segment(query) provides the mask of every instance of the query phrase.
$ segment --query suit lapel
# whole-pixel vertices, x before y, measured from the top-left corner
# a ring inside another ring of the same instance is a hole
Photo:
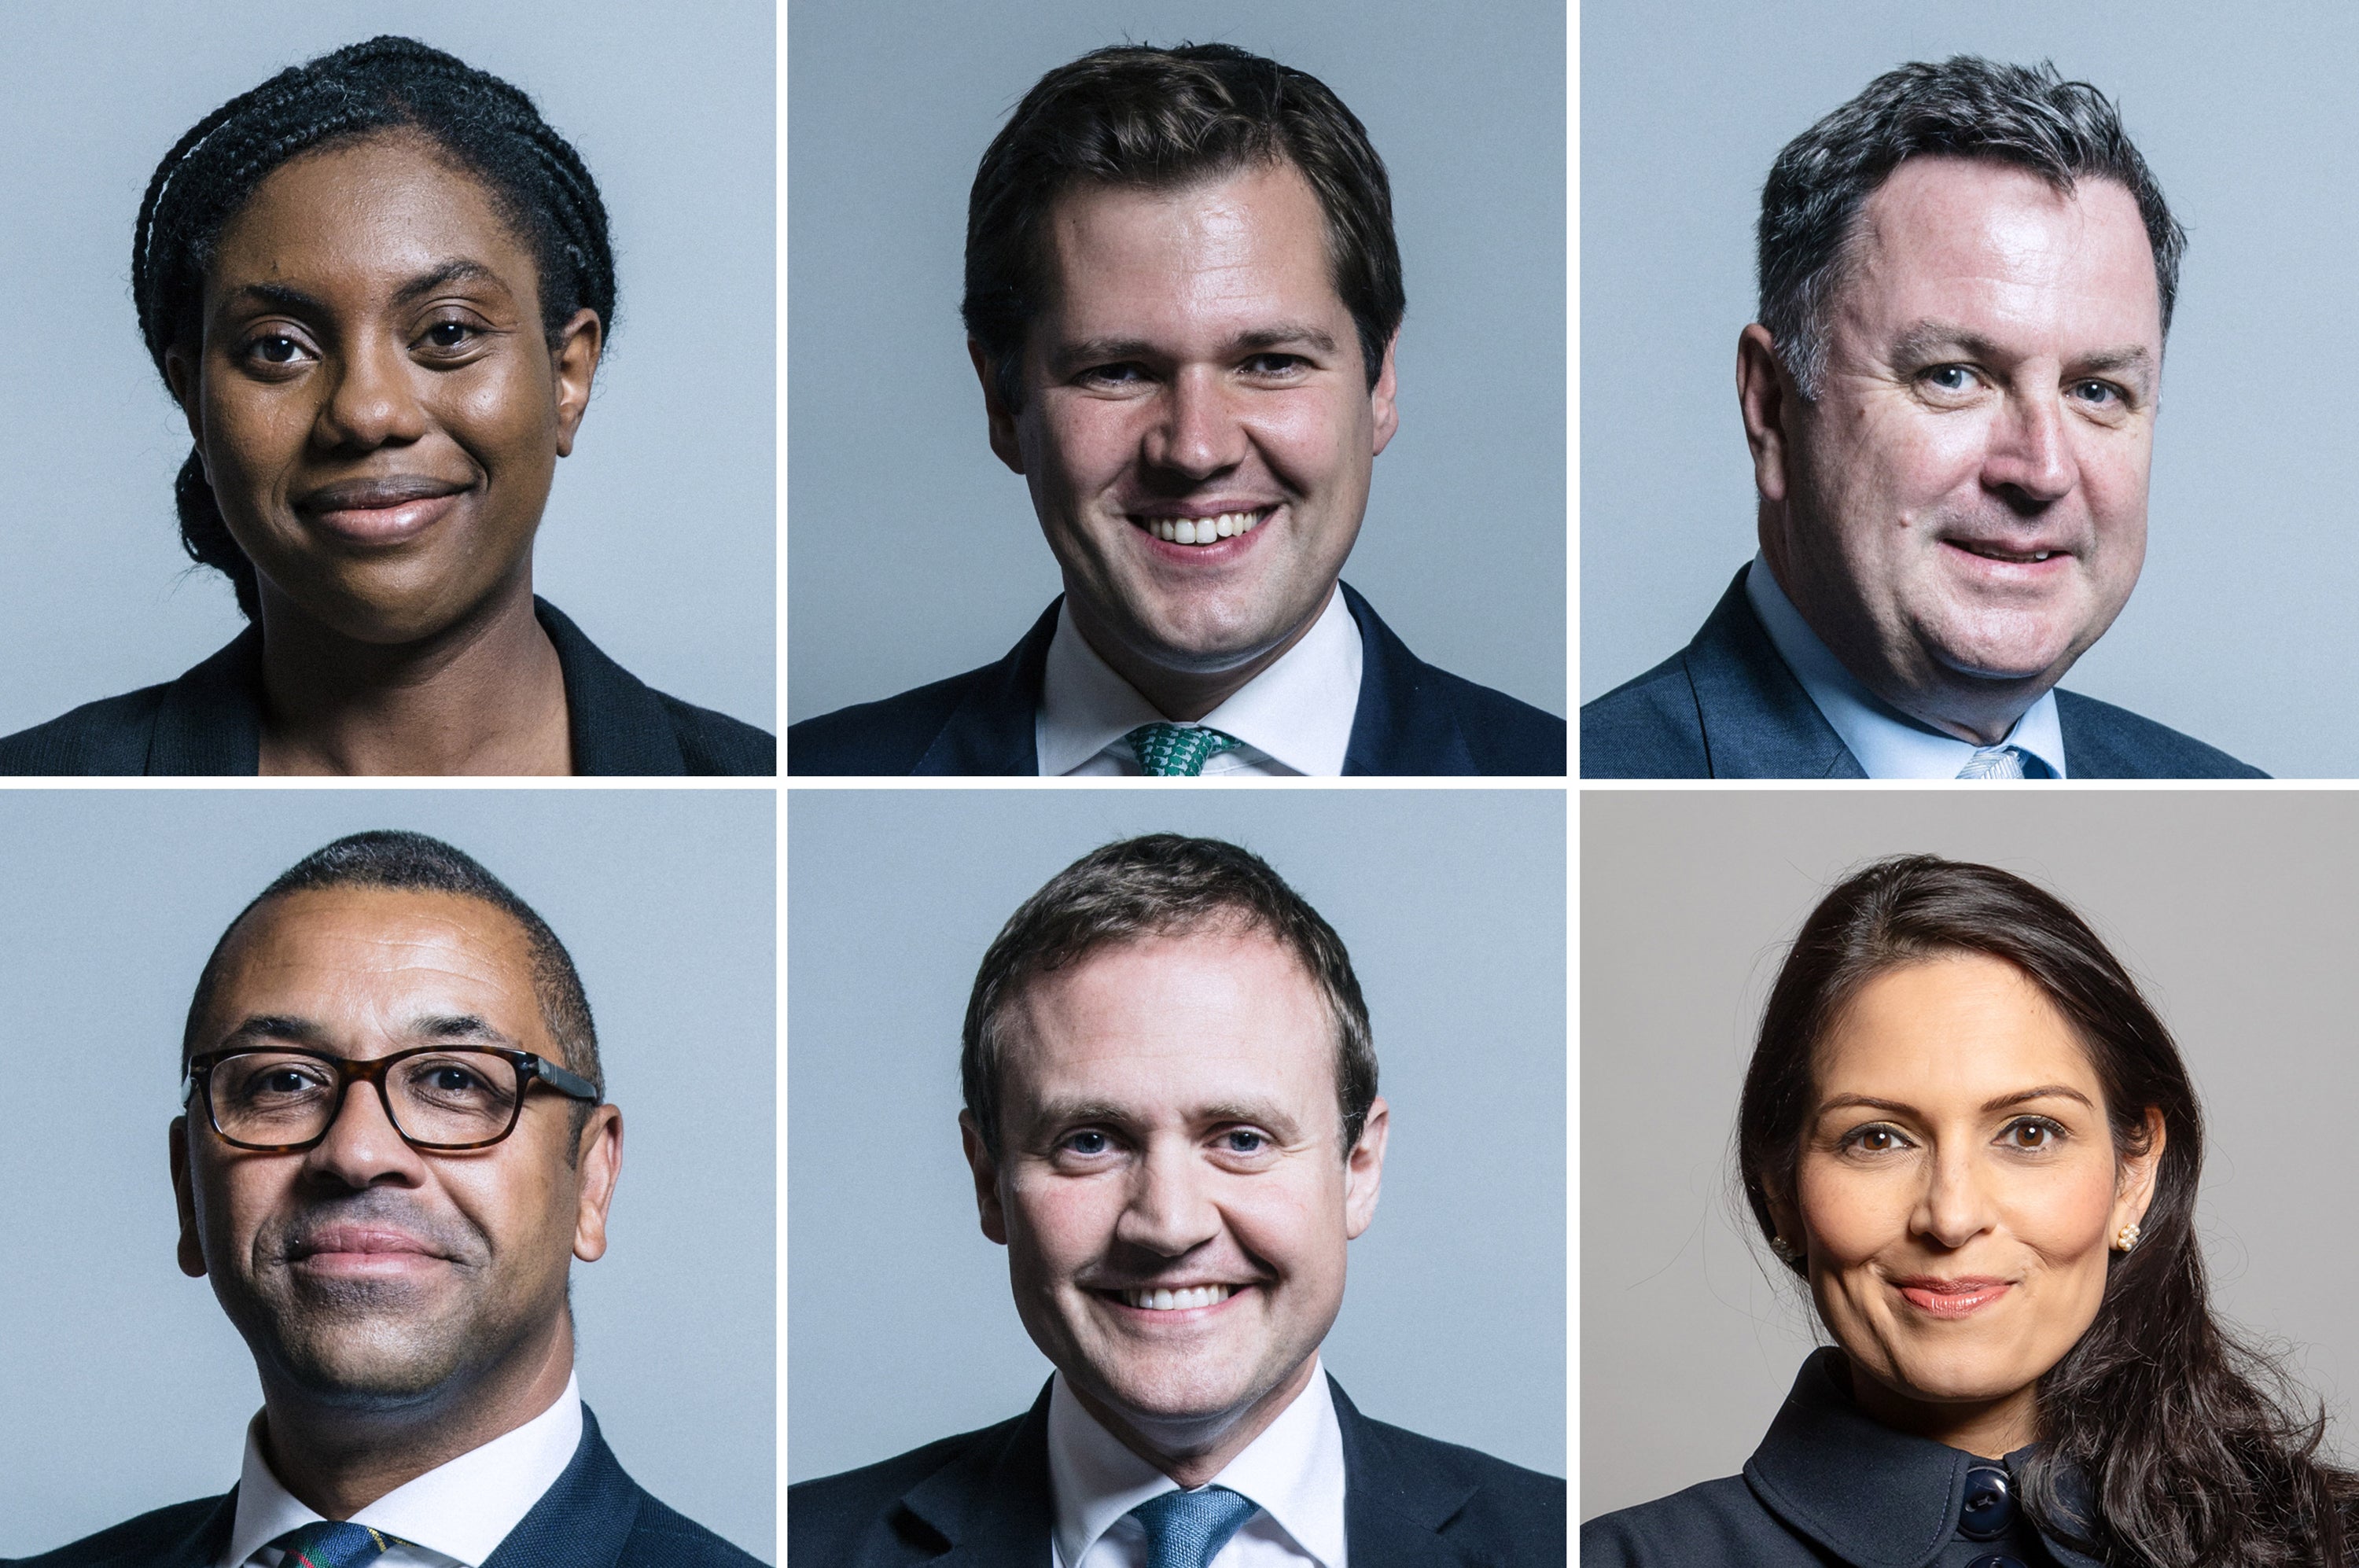
[[[903,1495],[900,1505],[950,1544],[947,1552],[929,1561],[929,1568],[1040,1568],[1049,1559],[1053,1517],[1048,1470],[1047,1440],[1049,1388],[1045,1384],[1040,1396],[1002,1444],[981,1444]]]
[[[1339,589],[1362,634],[1362,680],[1343,770],[1343,775],[1469,775],[1478,771],[1453,710],[1440,693],[1433,669],[1417,659],[1355,591],[1339,582]]]
[[[1746,567],[1741,571],[1682,656],[1695,694],[1711,776],[1763,779],[1865,778],[1864,770],[1784,661],[1745,594]]]
[[[584,1406],[582,1439],[566,1469],[484,1563],[482,1568],[613,1568],[636,1522],[642,1493],[623,1470],[600,1434],[595,1417]]]
[[[1446,1526],[1460,1513],[1478,1488],[1419,1465],[1390,1443],[1377,1425],[1363,1418],[1331,1375],[1330,1388],[1342,1435],[1346,1475],[1346,1534],[1352,1568],[1495,1568],[1483,1560],[1464,1554],[1446,1537]]]
[[[1060,594],[1012,650],[997,663],[978,671],[912,771],[916,775],[1038,776],[1036,723],[1048,655],[1063,598]]]
[[[250,625],[237,637],[166,687],[153,725],[146,770],[148,775],[253,776],[258,773],[262,713],[262,633],[258,625]]]

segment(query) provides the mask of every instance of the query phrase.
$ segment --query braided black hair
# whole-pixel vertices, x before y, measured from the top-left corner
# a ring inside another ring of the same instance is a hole
[[[289,68],[212,112],[182,136],[154,172],[138,215],[131,277],[134,298],[147,350],[161,375],[168,350],[199,333],[205,274],[221,232],[272,171],[299,155],[334,141],[399,129],[419,132],[480,180],[536,258],[545,333],[552,340],[580,309],[591,309],[612,336],[617,286],[607,215],[595,183],[576,150],[543,119],[530,98],[512,84],[415,39],[384,35]],[[183,547],[193,561],[226,573],[246,616],[258,615],[256,571],[230,534],[195,451],[177,475],[175,495]]]

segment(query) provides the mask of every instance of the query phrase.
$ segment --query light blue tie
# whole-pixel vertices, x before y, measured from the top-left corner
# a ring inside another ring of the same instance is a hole
[[[1161,1494],[1130,1511],[1144,1526],[1148,1541],[1148,1568],[1205,1568],[1259,1507],[1248,1497],[1224,1486],[1212,1486],[1194,1491],[1176,1491]]]
[[[2024,755],[2018,748],[2009,746],[1976,748],[1957,775],[1956,779],[1976,780],[2025,779]]]
[[[345,1522],[321,1521],[301,1526],[268,1543],[284,1552],[284,1568],[364,1568],[394,1546],[408,1543],[365,1526]]]
[[[1212,757],[1244,745],[1237,738],[1206,726],[1154,723],[1139,726],[1123,736],[1146,773],[1159,777],[1199,777],[1206,761]]]

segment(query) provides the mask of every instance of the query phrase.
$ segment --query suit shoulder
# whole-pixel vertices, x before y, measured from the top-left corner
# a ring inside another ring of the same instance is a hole
[[[158,1563],[176,1560],[161,1555],[175,1547],[192,1548],[195,1532],[222,1507],[224,1498],[213,1497],[183,1503],[154,1510],[49,1552],[19,1560],[15,1568],[153,1568]]]
[[[775,735],[734,717],[661,692],[657,693],[679,741],[688,774],[697,776],[768,776],[777,774],[777,743]]]
[[[1568,724],[1564,719],[1510,695],[1438,669],[1432,669],[1459,714],[1461,728],[1481,775],[1560,777],[1567,771]]]
[[[642,1489],[639,1511],[615,1568],[759,1568],[759,1560],[712,1531],[680,1514]]]
[[[1710,773],[1698,697],[1682,651],[1581,707],[1581,777],[1587,779],[1650,778],[1704,778]]]
[[[866,1466],[789,1485],[788,1495],[789,1551],[820,1562],[853,1562],[858,1543],[889,1521],[901,1497],[915,1486],[952,1465],[978,1446],[1004,1446],[1025,1418],[1019,1416],[994,1426],[942,1439]]]
[[[975,683],[996,667],[988,665],[879,701],[853,705],[790,725],[787,733],[788,774],[815,776],[843,775],[902,776],[913,773],[930,745]]]
[[[0,739],[0,776],[112,776],[145,774],[155,720],[169,685],[168,681],[82,705],[52,720]]]
[[[1568,1489],[1564,1479],[1523,1467],[1478,1450],[1356,1416],[1370,1435],[1380,1438],[1395,1465],[1446,1477],[1474,1489],[1461,1516],[1461,1527],[1473,1523],[1485,1534],[1552,1561],[1562,1559],[1565,1538]],[[1512,1560],[1524,1560],[1517,1552],[1509,1552]]]
[[[1730,1476],[1700,1484],[1668,1497],[1593,1519],[1582,1526],[1579,1538],[1581,1568],[1689,1568],[1714,1564],[1761,1564],[1764,1568],[1807,1567],[1821,1562],[1820,1556],[1779,1524],[1760,1504],[1742,1476]]]
[[[2116,705],[2058,689],[2059,724],[2063,730],[2067,767],[2073,778],[2210,779],[2267,778],[2267,774],[2212,746]]]

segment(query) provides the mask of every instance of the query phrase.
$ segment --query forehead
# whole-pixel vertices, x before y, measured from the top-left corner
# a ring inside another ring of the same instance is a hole
[[[1013,1032],[1005,1075],[1012,1108],[1038,1099],[1079,1097],[1140,1109],[1183,1113],[1195,1104],[1275,1099],[1306,1115],[1322,1101],[1332,1105],[1334,1036],[1322,994],[1289,950],[1266,934],[1201,931],[1147,938],[1105,948],[1028,985],[1016,1002],[1025,1026]]]
[[[1184,186],[1153,189],[1090,183],[1064,192],[1050,208],[1046,225],[1053,312],[1065,334],[1075,336],[1255,327],[1275,319],[1349,317],[1336,289],[1328,255],[1325,216],[1312,188],[1293,164],[1258,164]]]
[[[2047,1085],[2071,1086],[2102,1106],[2102,1085],[2081,1038],[2042,988],[2012,964],[1980,953],[1930,958],[1885,972],[1863,985],[1817,1047],[1815,1067],[1821,1098],[1847,1094],[1899,1100],[1928,1109],[1946,1105],[1977,1105],[2000,1095]]]
[[[2161,325],[2155,257],[2134,196],[2110,178],[2083,178],[2069,191],[2058,190],[2030,169],[1985,158],[1927,156],[1905,160],[1863,206],[1837,311],[1869,328],[1903,330],[1922,321],[1954,321],[1992,336],[2038,339],[2084,337],[2109,347],[2140,343],[2159,354]]]
[[[209,1011],[208,1028],[217,1034],[255,1015],[296,1016],[349,1034],[358,1046],[375,1032],[397,1030],[417,1017],[476,1015],[509,1037],[530,1042],[543,1034],[532,982],[533,964],[528,940],[514,918],[480,900],[443,892],[338,887],[294,893],[266,902],[239,923],[223,954]]]

